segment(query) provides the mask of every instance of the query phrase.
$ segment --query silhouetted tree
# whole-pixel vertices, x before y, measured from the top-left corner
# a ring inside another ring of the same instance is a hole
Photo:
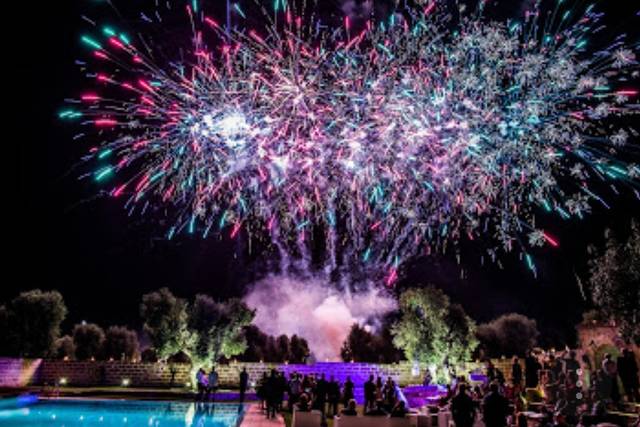
[[[53,346],[53,350],[52,354],[54,358],[61,359],[67,358],[71,359],[75,358],[75,353],[76,349],[72,336],[66,335],[58,339],[57,339]]]
[[[373,363],[378,361],[379,354],[378,351],[379,348],[378,341],[375,336],[364,328],[357,324],[353,324],[347,337],[341,349],[341,358],[345,361],[368,362]]]
[[[139,345],[137,333],[124,327],[116,326],[112,326],[107,329],[105,336],[104,353],[105,359],[110,359],[131,361],[139,354]]]
[[[50,353],[56,340],[60,337],[60,325],[68,313],[63,298],[59,292],[55,291],[44,292],[37,289],[22,293],[11,301],[9,305],[0,310],[0,327],[5,330],[5,346],[1,351],[7,355],[15,355],[23,357],[45,357]]]
[[[76,351],[76,359],[81,360],[98,359],[102,357],[103,348],[105,340],[105,334],[102,328],[96,324],[88,323],[76,324],[73,330],[73,340]]]
[[[537,327],[536,321],[520,314],[514,313],[503,315],[488,323],[479,326],[476,334],[486,357],[516,356],[525,356],[536,344],[539,333]]]
[[[304,363],[310,352],[309,347],[307,341],[303,338],[301,338],[294,334],[290,340],[290,353],[288,359],[291,363]]]

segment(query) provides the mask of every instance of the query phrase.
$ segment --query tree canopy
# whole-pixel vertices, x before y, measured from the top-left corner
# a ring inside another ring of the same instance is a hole
[[[477,331],[477,336],[480,342],[484,355],[488,357],[517,356],[523,356],[536,345],[539,334],[537,327],[536,321],[520,314],[515,313],[511,313],[500,316],[492,321],[478,326]]]
[[[200,294],[196,296],[193,304],[188,311],[188,329],[194,338],[186,348],[186,352],[191,358],[195,365],[202,365],[215,362],[223,356],[227,358],[242,354],[246,349],[247,344],[244,334],[244,328],[250,324],[255,316],[255,312],[247,307],[243,302],[237,299],[233,299],[223,302],[216,302],[209,296]]]
[[[0,307],[0,350],[5,356],[42,357],[48,356],[53,349],[55,341],[60,337],[60,326],[67,314],[67,309],[61,294],[56,291],[42,291],[38,289],[21,293],[6,306]]]
[[[162,288],[162,289],[143,295],[140,310],[140,314],[144,324],[144,330],[148,336],[152,346],[159,358],[165,359],[179,352],[189,345],[191,337],[187,328],[188,317],[187,312],[187,302],[174,296],[168,288]]]
[[[459,305],[450,303],[449,299],[441,290],[431,287],[410,289],[403,292],[400,297],[399,304],[401,315],[400,320],[396,322],[392,328],[393,342],[398,348],[403,350],[408,360],[438,367],[451,366],[470,360],[477,343],[475,335],[475,324]]]
[[[624,338],[640,344],[640,225],[633,220],[627,241],[620,242],[609,229],[605,234],[605,245],[602,251],[598,251],[593,245],[588,250],[592,255],[589,265],[589,277],[588,281],[590,297],[594,305],[606,316],[616,321]]]

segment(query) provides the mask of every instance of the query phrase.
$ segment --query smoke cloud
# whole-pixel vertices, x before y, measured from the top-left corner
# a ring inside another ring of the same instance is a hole
[[[353,324],[357,323],[366,328],[376,329],[384,315],[396,309],[397,305],[396,300],[384,290],[370,286],[366,289],[355,292],[339,291],[325,279],[317,276],[308,278],[286,275],[271,275],[255,283],[244,299],[245,303],[256,310],[255,324],[265,332],[271,335],[285,334],[290,335],[296,334],[306,339],[315,358],[320,361],[340,361],[340,349]]]

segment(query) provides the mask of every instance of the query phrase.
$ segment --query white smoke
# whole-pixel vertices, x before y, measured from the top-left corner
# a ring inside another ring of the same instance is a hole
[[[340,292],[326,280],[320,277],[303,278],[286,275],[271,275],[255,283],[244,299],[245,303],[256,310],[255,324],[266,333],[272,335],[297,335],[306,339],[315,358],[320,361],[340,361],[340,349],[354,322],[374,330],[378,325],[381,317],[397,308],[396,300],[384,291],[370,286],[367,290],[355,292]]]

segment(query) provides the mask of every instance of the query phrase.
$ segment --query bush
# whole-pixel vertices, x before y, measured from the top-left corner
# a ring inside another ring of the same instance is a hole
[[[104,351],[104,359],[110,359],[127,361],[131,361],[139,354],[139,345],[137,333],[124,327],[112,326],[107,329],[105,336]]]
[[[77,360],[101,359],[105,340],[105,334],[102,328],[95,324],[86,324],[84,323],[75,325],[73,332],[73,340],[76,350],[75,354]]]

